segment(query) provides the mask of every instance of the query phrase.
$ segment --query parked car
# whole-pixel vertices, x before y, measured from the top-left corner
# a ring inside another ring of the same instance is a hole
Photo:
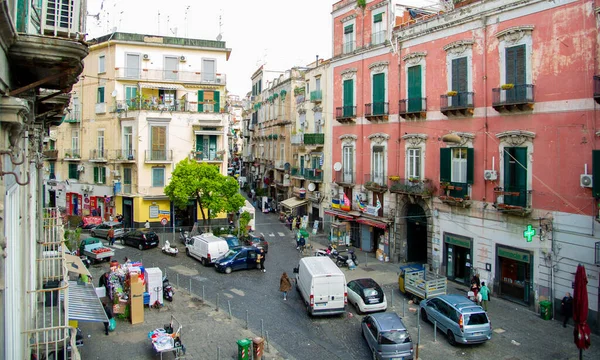
[[[200,235],[194,236],[190,239],[186,245],[186,254],[201,261],[204,266],[208,266],[214,263],[219,258],[229,251],[228,243],[225,240],[210,233],[205,233]]]
[[[269,243],[265,240],[264,236],[260,235],[249,234],[241,238],[243,244],[246,246],[254,246],[260,249],[260,248],[264,249],[265,253],[268,253]]]
[[[215,262],[215,270],[228,274],[233,271],[247,269],[253,269],[257,268],[257,264],[256,260],[260,250],[255,247],[241,247],[229,251]]]
[[[491,339],[492,333],[491,323],[486,313],[483,308],[467,298],[460,295],[444,295],[420,302],[421,317],[424,321],[437,322],[437,328],[447,335],[448,341],[452,346],[457,343],[466,344],[482,343]]]
[[[298,267],[293,269],[296,274],[296,288],[303,300],[308,314],[312,316],[321,315],[328,315],[345,314],[347,302],[347,289],[345,276],[341,269],[328,257],[318,256],[301,258]]]
[[[115,239],[120,239],[125,234],[124,228],[122,223],[113,221],[114,222],[104,222],[94,228],[89,232],[92,237],[98,237],[107,239],[108,232],[112,226],[114,230]]]
[[[413,344],[410,336],[400,317],[396,313],[390,312],[385,312],[369,315],[364,317],[361,324],[362,334],[372,352],[376,357],[376,359],[400,359],[413,360]]]
[[[128,245],[136,247],[140,250],[148,249],[159,245],[159,237],[155,232],[150,229],[142,228],[138,229],[135,229],[128,232],[122,236],[121,241],[122,245]]]
[[[229,234],[225,235],[221,235],[220,237],[226,241],[228,245],[230,250],[238,248],[242,246],[239,239],[236,236]]]
[[[385,311],[387,308],[387,301],[384,293],[379,284],[370,278],[363,278],[350,281],[347,285],[348,293],[348,301],[355,306],[357,313],[361,314],[367,312]]]

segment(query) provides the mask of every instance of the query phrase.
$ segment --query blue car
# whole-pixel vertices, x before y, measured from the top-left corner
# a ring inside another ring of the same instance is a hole
[[[243,247],[235,250],[231,250],[215,261],[215,269],[220,272],[223,272],[227,274],[237,270],[252,269],[258,268],[256,260],[259,253],[260,253],[260,249],[253,247]]]
[[[242,246],[241,245],[239,240],[236,236],[230,234],[219,236],[227,242],[229,249],[237,249]]]

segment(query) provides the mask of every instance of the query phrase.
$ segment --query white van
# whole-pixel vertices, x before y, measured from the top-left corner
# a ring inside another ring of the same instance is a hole
[[[203,234],[192,237],[186,245],[186,254],[201,261],[204,266],[207,266],[214,263],[217,259],[226,253],[229,249],[227,242],[223,239],[216,236],[211,233],[203,233]]]
[[[306,257],[301,259],[298,268],[293,270],[297,272],[296,281],[296,286],[306,306],[307,312],[311,315],[325,315],[344,314],[347,303],[347,292],[345,275],[335,264],[329,257],[316,256],[314,257]]]

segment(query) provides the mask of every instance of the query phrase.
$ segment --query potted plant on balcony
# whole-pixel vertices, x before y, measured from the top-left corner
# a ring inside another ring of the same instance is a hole
[[[65,158],[71,158],[71,154],[69,152],[65,152]]]
[[[396,182],[400,180],[400,177],[396,175],[392,176],[390,176],[387,178],[391,181],[392,181]]]
[[[510,83],[506,84],[501,85],[501,89],[504,90],[509,90],[514,88],[514,84]]]
[[[453,91],[448,91],[447,94],[447,96],[452,97],[457,95],[458,94],[457,91],[451,90]]]
[[[448,182],[442,182],[440,185],[441,188],[445,190],[453,190],[456,188]]]
[[[409,183],[410,182],[414,184],[420,182],[420,179],[415,177],[409,177],[408,181],[409,179]]]

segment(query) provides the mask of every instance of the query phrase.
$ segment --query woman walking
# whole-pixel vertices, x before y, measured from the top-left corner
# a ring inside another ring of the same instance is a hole
[[[483,309],[487,312],[487,304],[490,299],[490,292],[489,288],[485,285],[485,282],[481,282],[481,287],[479,291],[480,296],[481,294],[482,301],[481,301]]]
[[[286,272],[283,272],[283,273],[280,279],[280,291],[283,292],[283,300],[287,300],[287,292],[291,290],[292,285],[290,280]]]

